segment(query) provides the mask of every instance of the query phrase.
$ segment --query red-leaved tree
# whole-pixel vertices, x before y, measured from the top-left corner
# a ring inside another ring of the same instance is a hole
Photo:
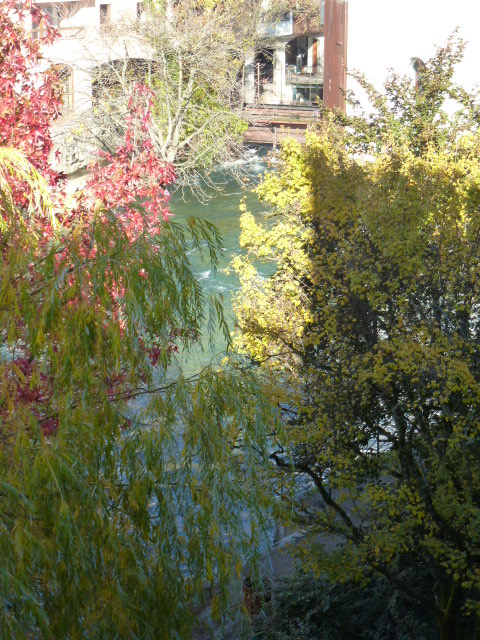
[[[42,11],[30,4],[20,8],[9,0],[0,14],[0,28],[7,37],[0,72],[1,105],[0,112],[0,145],[20,152],[25,163],[23,173],[11,160],[4,165],[11,204],[1,212],[7,232],[3,239],[4,258],[12,268],[15,255],[23,254],[14,281],[28,285],[39,310],[43,305],[41,293],[49,280],[61,274],[69,292],[68,306],[72,313],[87,305],[92,310],[104,311],[105,299],[96,289],[95,283],[84,271],[98,257],[105,259],[118,239],[110,238],[108,246],[102,248],[102,256],[97,256],[99,246],[94,233],[95,226],[111,226],[113,211],[116,232],[121,234],[128,247],[133,248],[141,237],[153,239],[150,250],[160,251],[154,239],[161,234],[162,223],[169,218],[167,185],[175,180],[173,168],[157,158],[147,136],[153,97],[147,87],[138,85],[130,98],[125,140],[114,155],[100,154],[101,162],[92,165],[86,188],[67,204],[61,176],[51,168],[50,159],[54,150],[50,131],[51,123],[59,114],[61,99],[55,72],[42,72],[41,51],[53,42],[58,35],[48,24],[44,37],[33,40],[21,25],[30,18],[36,23],[42,19]],[[44,431],[49,433],[57,427],[58,415],[52,399],[53,389],[48,371],[36,371],[35,350],[28,342],[15,336],[16,352],[9,365],[17,396],[15,404],[27,403],[36,414]],[[103,290],[109,297],[109,325],[115,322],[121,335],[125,333],[125,275],[106,267],[102,276]],[[157,360],[160,347],[154,335],[142,336],[142,326],[131,327],[153,362]],[[117,387],[125,378],[123,373],[107,376],[112,392],[118,393]],[[144,280],[148,279],[147,269],[142,265],[137,273]],[[48,276],[42,271],[54,256]],[[79,268],[83,273],[81,284],[77,281]],[[25,258],[28,254],[30,260],[25,267]],[[42,370],[47,361],[42,356]],[[44,193],[35,198],[36,190]],[[27,174],[34,180],[25,180]]]

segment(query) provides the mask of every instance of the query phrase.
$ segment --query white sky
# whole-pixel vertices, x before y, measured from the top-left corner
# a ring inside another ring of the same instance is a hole
[[[379,87],[387,74],[387,68],[392,67],[400,74],[415,75],[410,65],[410,57],[430,58],[435,53],[435,45],[444,45],[448,36],[458,25],[462,39],[468,40],[464,60],[454,79],[468,89],[480,84],[480,0],[348,0],[348,43],[347,68],[363,71],[370,81]],[[347,83],[349,88],[354,88],[350,79]]]

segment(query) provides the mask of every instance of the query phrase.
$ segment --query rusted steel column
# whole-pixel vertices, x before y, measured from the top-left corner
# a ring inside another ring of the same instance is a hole
[[[346,81],[347,51],[348,5],[348,0],[325,0],[324,27],[324,79],[323,100],[325,105],[330,108],[338,108],[345,111],[346,105],[345,101]]]

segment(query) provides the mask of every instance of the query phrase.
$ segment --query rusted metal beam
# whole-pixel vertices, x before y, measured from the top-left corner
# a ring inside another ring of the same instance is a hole
[[[346,107],[345,96],[347,83],[346,79],[347,57],[348,13],[348,0],[325,0],[325,22],[324,81],[323,98],[325,106],[332,108],[338,108],[344,111]]]

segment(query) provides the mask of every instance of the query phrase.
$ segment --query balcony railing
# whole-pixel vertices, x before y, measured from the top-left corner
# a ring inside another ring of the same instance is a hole
[[[68,26],[63,27],[56,27],[59,33],[63,39],[81,39],[85,38],[86,29],[85,26]],[[43,36],[46,32],[44,27],[33,28],[31,32],[33,39],[37,39]]]
[[[287,65],[287,81],[289,85],[304,86],[323,85],[323,80],[324,76],[322,67],[303,67],[298,71],[294,65]]]

